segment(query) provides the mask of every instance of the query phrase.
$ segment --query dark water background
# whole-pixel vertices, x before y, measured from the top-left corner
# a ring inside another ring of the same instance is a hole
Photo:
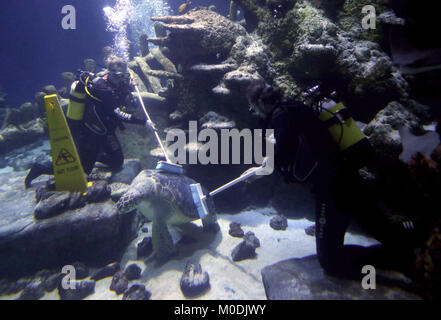
[[[53,84],[58,88],[62,86],[61,72],[74,71],[83,67],[83,59],[92,58],[102,65],[102,48],[113,43],[113,34],[106,31],[106,23],[102,9],[107,6],[114,6],[116,0],[2,0],[0,6],[0,85],[8,94],[7,99],[11,107],[18,107],[25,102],[34,100],[34,96],[44,85]],[[72,5],[76,8],[77,30],[64,30],[61,26],[61,21],[64,15],[60,12],[65,5]],[[216,5],[219,13],[226,15],[229,1],[223,0],[193,0],[190,8],[199,5],[208,6],[212,4]],[[172,9],[176,10],[185,0],[170,0],[169,3]]]

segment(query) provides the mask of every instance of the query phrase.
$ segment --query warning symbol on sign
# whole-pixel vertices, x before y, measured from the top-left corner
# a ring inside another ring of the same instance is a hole
[[[57,166],[68,164],[76,161],[75,160],[75,159],[70,152],[69,153],[66,149],[62,148],[57,158],[56,163]]]

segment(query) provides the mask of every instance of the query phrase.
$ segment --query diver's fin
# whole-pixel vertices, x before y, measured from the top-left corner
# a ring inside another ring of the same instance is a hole
[[[48,95],[43,99],[45,100],[47,119],[48,124],[54,171],[56,191],[85,192],[87,188],[87,182],[85,174],[69,128],[62,109],[59,102],[57,95]]]

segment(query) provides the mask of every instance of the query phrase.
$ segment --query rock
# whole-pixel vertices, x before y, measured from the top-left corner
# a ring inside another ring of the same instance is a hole
[[[46,278],[42,284],[42,287],[45,292],[51,292],[57,288],[60,284],[64,275],[60,273],[55,273],[51,275],[50,275]]]
[[[76,279],[83,279],[89,276],[89,272],[88,268],[84,263],[78,262],[74,262],[75,263],[72,263],[73,268],[74,266]]]
[[[118,295],[123,293],[127,290],[128,286],[128,279],[125,277],[123,272],[122,271],[118,271],[114,276],[112,280],[112,282],[110,288],[111,291],[115,291]]]
[[[305,229],[305,234],[309,235],[310,236],[315,236],[316,230],[315,225],[313,225]]]
[[[316,256],[311,256],[299,259],[292,259],[279,262],[273,265],[268,266],[262,269],[262,278],[265,289],[266,295],[269,300],[386,300],[390,299],[405,300],[410,300],[421,299],[416,295],[403,289],[409,287],[408,281],[402,276],[399,277],[394,274],[389,274],[389,284],[386,278],[383,285],[377,277],[376,290],[367,290],[363,289],[359,281],[355,281],[337,278],[325,275],[320,265]]]
[[[230,227],[229,232],[229,234],[233,237],[237,237],[241,238],[244,236],[244,232],[241,228],[241,226],[240,224],[235,222],[231,222],[229,226]]]
[[[209,276],[207,272],[203,272],[200,264],[195,264],[187,263],[183,274],[181,278],[180,285],[182,293],[187,297],[194,297],[199,296],[206,292],[210,287]]]
[[[13,150],[32,143],[44,137],[45,133],[45,123],[42,119],[38,118],[25,123],[19,125],[9,124],[5,127],[0,130],[0,153],[5,154]],[[7,123],[7,119],[5,119],[4,124]]]
[[[43,87],[42,91],[48,95],[58,94],[58,91],[54,85],[48,85],[44,87]]]
[[[244,235],[244,239],[247,243],[248,242],[252,243],[255,248],[261,247],[260,246],[260,242],[258,238],[257,238],[253,232],[249,231]]]
[[[220,115],[213,111],[210,111],[201,118],[200,121],[202,124],[202,128],[213,129],[217,130],[226,129],[230,129],[235,128],[236,124],[234,121],[230,121],[225,117]]]
[[[71,193],[67,192],[53,192],[46,198],[40,201],[35,208],[35,212],[34,214],[35,218],[40,220],[50,218],[65,211],[69,208],[70,198]]]
[[[86,69],[89,72],[93,72],[91,73],[95,72],[96,67],[96,63],[95,60],[88,58],[90,59],[85,59],[84,61],[84,65]]]
[[[58,268],[62,265],[67,265],[74,261],[81,261],[88,265],[108,263],[115,261],[127,244],[137,235],[141,221],[136,220],[136,212],[118,213],[111,200],[99,203],[92,203],[78,209],[66,211],[62,214],[37,221],[34,216],[35,207],[35,193],[33,188],[25,190],[23,186],[26,172],[9,172],[0,175],[0,225],[0,273],[2,277],[18,277],[47,268]]]
[[[88,176],[88,181],[108,181],[111,179],[112,173],[112,172],[105,169],[106,168],[102,168],[94,167],[91,172]]]
[[[64,289],[61,283],[58,287],[58,292],[61,300],[79,300],[83,299],[91,294],[95,293],[95,282],[93,281],[75,281],[77,280],[73,281],[75,288],[73,289]]]
[[[70,194],[69,205],[68,203],[68,208],[72,210],[73,209],[81,208],[85,206],[86,204],[86,197],[80,192],[75,192]]]
[[[271,218],[270,222],[270,226],[275,230],[286,230],[287,226],[288,228],[288,223],[287,218],[283,215],[278,215]]]
[[[92,280],[96,281],[109,277],[114,276],[116,272],[120,271],[120,264],[116,262],[114,263],[112,263],[97,271],[91,278]]]
[[[86,198],[87,202],[91,203],[100,202],[107,200],[110,196],[111,195],[111,191],[106,181],[95,181],[92,186],[87,188]]]
[[[399,130],[404,127],[411,128],[417,128],[419,125],[419,120],[411,111],[407,109],[401,104],[397,102],[391,102],[382,110],[374,118],[365,128],[363,132],[368,137],[370,142],[376,151],[382,158],[397,159],[402,151],[401,139],[400,137]]]
[[[135,264],[130,264],[130,265],[126,267],[123,274],[127,280],[132,281],[130,280],[135,280],[141,278],[141,269],[138,265],[134,263]]]
[[[144,285],[137,284],[133,284],[124,294],[122,300],[149,300],[151,296],[151,292],[147,290],[146,289]]]
[[[148,233],[149,231],[148,227],[144,227],[140,230],[144,233]]]
[[[17,300],[38,300],[42,297],[44,296],[44,291],[42,285],[37,281],[33,281],[26,287],[20,295]]]
[[[256,257],[256,253],[255,251],[256,247],[256,243],[250,239],[252,237],[249,237],[237,245],[233,250],[231,254],[233,262],[234,261],[240,261]]]
[[[142,241],[137,244],[137,255],[138,259],[144,257],[146,257],[153,253],[152,238],[150,237],[144,237]]]
[[[113,183],[117,182],[124,183],[130,185],[132,181],[138,174],[142,169],[142,167],[139,160],[135,159],[126,159],[124,162],[122,170],[118,172],[113,174],[110,181]]]

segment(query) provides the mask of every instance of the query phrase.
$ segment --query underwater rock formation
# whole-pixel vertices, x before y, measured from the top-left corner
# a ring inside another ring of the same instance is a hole
[[[193,106],[192,98],[182,91],[184,90],[192,95],[197,94],[203,97],[203,101],[214,101],[216,95],[223,97],[234,97],[241,96],[248,85],[254,81],[269,77],[272,71],[269,61],[269,54],[266,48],[259,39],[248,34],[242,26],[229,20],[221,15],[206,8],[198,7],[181,16],[153,17],[152,20],[164,22],[164,27],[171,33],[166,37],[161,38],[161,45],[166,46],[169,51],[168,56],[174,64],[182,66],[182,73],[186,81],[177,85],[186,87],[178,87],[173,94],[177,97],[189,97],[182,101],[178,101],[179,110],[184,116],[197,114],[199,119],[204,111],[210,111],[202,109],[197,105]],[[204,88],[200,88],[197,93],[190,87],[203,79],[207,79],[204,87],[210,86],[206,92]],[[158,39],[149,39],[149,41],[158,43]]]
[[[301,259],[293,259],[282,261],[262,269],[262,278],[265,289],[266,295],[269,300],[351,300],[355,299],[370,300],[387,300],[391,299],[408,300],[420,300],[422,298],[412,292],[412,284],[411,280],[401,274],[395,272],[385,273],[382,277],[382,283],[377,277],[376,290],[366,290],[362,288],[359,281],[354,281],[328,276],[323,271],[316,256],[309,256]]]
[[[26,172],[11,172],[0,175],[0,210],[2,214],[0,218],[0,275],[12,277],[30,273],[46,267],[58,267],[76,261],[82,261],[86,263],[99,261],[104,262],[111,262],[115,257],[136,234],[137,227],[139,222],[133,211],[123,215],[117,212],[111,200],[99,203],[89,204],[83,208],[67,211],[55,217],[37,221],[34,218],[35,193],[34,188],[23,190],[24,179]]]

